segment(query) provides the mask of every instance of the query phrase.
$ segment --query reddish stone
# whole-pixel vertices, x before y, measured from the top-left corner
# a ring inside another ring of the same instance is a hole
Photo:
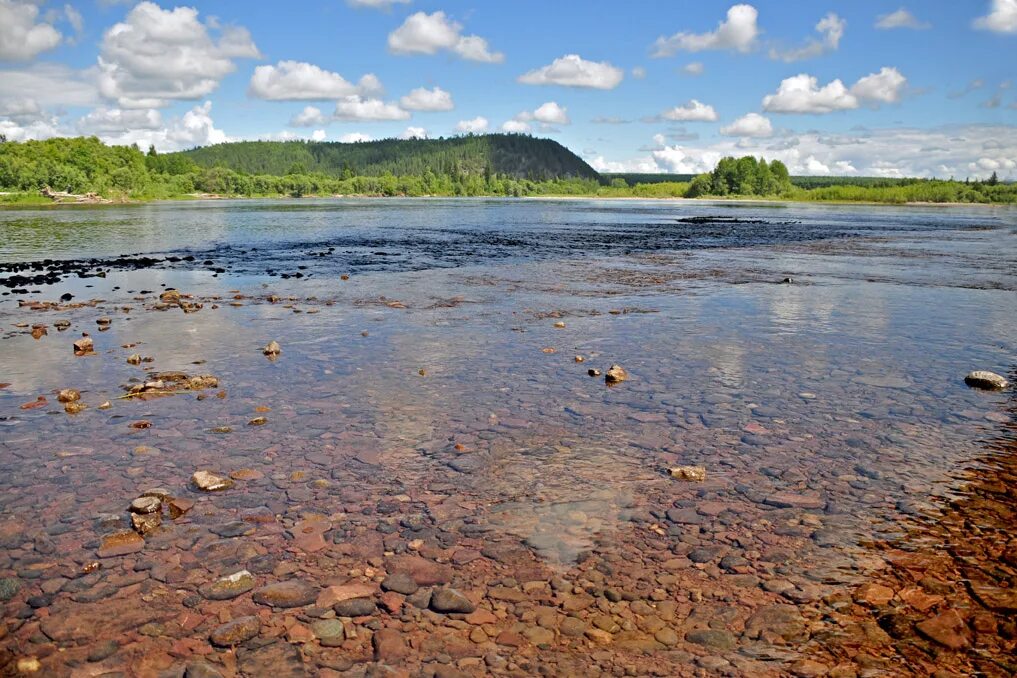
[[[389,628],[383,628],[375,632],[372,638],[372,643],[374,651],[374,656],[376,661],[386,661],[397,660],[406,657],[409,651],[401,632],[395,629]]]
[[[142,536],[133,531],[122,531],[108,535],[103,538],[97,553],[100,558],[105,558],[121,556],[140,551],[144,548],[145,542]]]
[[[410,575],[419,586],[431,586],[446,583],[451,580],[452,572],[450,566],[442,565],[415,555],[401,555],[392,558],[386,569],[391,573],[405,573]]]
[[[872,607],[882,607],[895,597],[893,589],[879,584],[871,583],[867,583],[858,587],[855,592],[853,598],[856,603]]]
[[[482,608],[478,608],[478,609],[464,617],[464,620],[471,625],[477,625],[494,624],[498,622],[498,618],[491,612]]]
[[[925,592],[919,588],[910,588],[902,590],[899,594],[900,598],[918,611],[925,612],[934,607],[944,602],[944,597],[937,595],[932,595]]]
[[[377,593],[377,588],[373,585],[357,582],[354,582],[339,586],[330,586],[323,590],[319,595],[316,601],[316,607],[325,608],[331,607],[337,603],[344,601],[358,598],[371,597]]]
[[[398,614],[402,606],[405,599],[405,596],[394,591],[387,591],[379,597],[380,604],[392,614]]]
[[[916,624],[917,630],[924,636],[950,649],[959,650],[969,645],[968,630],[964,620],[956,610],[951,609],[936,616],[925,620]]]

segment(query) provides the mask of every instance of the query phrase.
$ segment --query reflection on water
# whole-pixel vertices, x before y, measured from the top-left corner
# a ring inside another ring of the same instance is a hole
[[[2,213],[3,258],[43,259],[44,231],[87,221],[52,252],[111,256],[130,251],[214,250],[233,268],[224,276],[177,266],[64,281],[28,298],[103,298],[97,306],[33,311],[0,301],[0,488],[0,589],[5,599],[4,663],[36,656],[53,675],[70,675],[104,641],[118,644],[95,668],[157,675],[203,656],[224,675],[300,674],[325,668],[365,676],[377,660],[416,670],[445,659],[467,673],[618,673],[778,675],[789,661],[855,662],[855,657],[814,642],[840,626],[846,596],[885,566],[883,544],[902,537],[903,522],[958,494],[957,473],[980,455],[979,437],[1001,425],[999,408],[1008,396],[971,391],[961,381],[970,369],[1003,369],[1017,354],[1017,283],[1012,211],[786,207],[778,220],[802,219],[800,238],[786,226],[702,234],[708,249],[697,248],[692,230],[670,231],[679,210],[773,217],[764,207],[481,201],[320,202],[146,207],[128,210]],[[267,608],[246,593],[221,601],[206,595],[208,582],[246,567],[260,586],[298,578],[315,588],[356,582],[374,591],[387,574],[410,574],[424,589],[446,582],[470,596],[484,614],[463,618],[433,610],[416,594],[370,593],[381,608],[353,617],[328,607]],[[142,551],[122,557],[97,558],[105,534],[125,527],[129,502],[155,486],[197,505],[146,536]],[[225,396],[185,394],[145,401],[116,398],[148,370],[214,374]],[[353,254],[310,264],[311,279],[281,280],[265,274],[267,265],[301,266],[302,253],[342,240]],[[258,614],[263,626],[233,654],[206,642],[221,623]],[[205,305],[198,313],[154,309],[160,284],[178,287]],[[236,487],[210,496],[187,486],[197,468],[235,475]],[[338,615],[346,627],[338,649],[301,630]],[[399,256],[382,266],[346,267],[380,242]],[[678,464],[707,467],[704,483],[676,482],[665,470]],[[613,389],[586,373],[622,364],[632,378]],[[54,392],[75,387],[89,409],[65,415]],[[69,345],[83,330],[92,333],[97,355],[75,358]],[[284,347],[279,360],[267,361],[260,348],[274,338]],[[155,359],[136,367],[125,362],[132,352]],[[27,332],[41,321],[49,333],[37,341]],[[20,409],[42,394],[50,401],[44,408]],[[262,253],[247,260],[233,251],[254,246]],[[396,630],[395,650],[375,639]],[[101,315],[113,318],[109,331],[95,331]],[[890,651],[870,638],[876,660]]]

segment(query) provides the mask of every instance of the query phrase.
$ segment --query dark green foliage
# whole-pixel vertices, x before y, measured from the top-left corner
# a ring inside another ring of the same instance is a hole
[[[787,168],[782,162],[775,160],[768,163],[762,157],[758,160],[750,155],[737,159],[729,157],[722,158],[715,169],[710,173],[697,176],[690,184],[686,197],[713,196],[779,196],[788,194],[792,188]]]
[[[74,193],[94,192],[109,197],[140,199],[185,197],[190,195],[255,196],[572,196],[662,198],[709,196],[747,197],[762,196],[801,200],[832,200],[895,203],[918,202],[1017,202],[1017,184],[903,179],[816,179],[808,189],[793,185],[783,164],[750,158],[724,158],[713,172],[696,176],[691,182],[663,181],[632,181],[640,175],[615,175],[608,183],[558,143],[517,135],[491,135],[429,141],[416,140],[339,144],[247,142],[161,155],[151,148],[145,154],[136,146],[106,146],[94,137],[0,143],[0,202],[45,203],[39,192],[43,186]],[[242,171],[221,165],[202,166],[193,155],[206,151],[244,158],[244,166],[281,167],[278,172]],[[390,172],[384,168],[417,168],[416,172]],[[356,153],[346,156],[335,147],[356,148]],[[320,170],[327,155],[329,172]]]
[[[254,174],[321,174],[334,177],[401,175],[421,176],[427,171],[456,178],[478,176],[488,180],[496,175],[540,181],[563,178],[601,179],[599,174],[580,158],[555,141],[516,134],[492,134],[433,139],[396,139],[351,143],[293,141],[287,142],[254,141],[229,143],[195,149],[171,155],[184,156],[202,167],[225,167],[238,172]]]

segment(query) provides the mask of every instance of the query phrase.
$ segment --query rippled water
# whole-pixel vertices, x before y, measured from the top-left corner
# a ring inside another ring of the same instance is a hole
[[[201,643],[227,618],[262,611],[263,630],[231,659],[217,648],[208,657],[225,674],[334,669],[361,676],[377,657],[370,636],[381,627],[396,628],[411,648],[406,657],[379,659],[413,668],[450,658],[465,672],[512,672],[498,662],[471,662],[493,652],[526,673],[545,663],[561,676],[650,669],[767,674],[805,651],[804,637],[776,642],[747,623],[766,606],[791,605],[819,630],[831,597],[883,565],[872,544],[899,536],[909,521],[934,514],[981,453],[982,439],[1000,436],[1007,395],[970,390],[962,381],[968,370],[1017,371],[1017,211],[1004,209],[501,200],[383,200],[166,204],[113,209],[0,211],[0,263],[93,258],[85,273],[0,298],[0,487],[0,572],[21,584],[6,607],[8,659],[38,655],[55,676],[66,673],[103,639],[116,638],[120,649],[98,664],[112,670],[155,656],[151,675],[190,661],[181,639]],[[499,616],[480,643],[468,623],[411,606],[351,621],[342,648],[285,639],[287,625],[334,613],[306,607],[301,620],[241,597],[223,603],[193,597],[203,583],[247,566],[263,584],[297,578],[319,587],[424,567],[419,561],[448,568],[442,577]],[[103,560],[99,573],[83,574],[104,534],[123,524],[130,501],[154,485],[198,502],[191,512],[150,535],[140,553]],[[215,374],[227,397],[201,399],[185,394],[145,401],[115,398],[148,370]],[[229,491],[206,496],[187,486],[196,469],[258,471]],[[142,598],[165,614],[105,624],[95,638],[80,637],[75,622],[113,617]],[[197,313],[154,309],[162,286],[176,287],[204,305]],[[18,300],[54,300],[65,291],[96,306],[37,311],[17,307]],[[58,388],[78,388],[89,409],[70,416],[54,401]],[[325,516],[324,548],[309,548],[301,538],[309,515]],[[705,483],[674,481],[664,471],[677,463],[706,466]],[[117,256],[140,253],[174,258],[137,271],[115,265]],[[585,371],[622,364],[632,377],[614,388]],[[97,356],[75,357],[69,345],[83,330],[93,334]],[[574,610],[563,582],[593,596],[592,606]],[[609,638],[565,632],[567,614]],[[259,349],[274,338],[284,347],[279,360],[267,361]],[[734,217],[751,223],[687,223],[693,216]],[[239,537],[222,528],[239,519],[251,526]],[[124,362],[132,352],[155,359],[138,367]],[[42,394],[51,402],[43,408],[19,409]],[[108,332],[94,331],[103,314],[114,319]],[[39,340],[29,334],[33,322],[49,325]]]

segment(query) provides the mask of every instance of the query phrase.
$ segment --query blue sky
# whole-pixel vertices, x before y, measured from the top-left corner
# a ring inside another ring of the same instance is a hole
[[[1017,176],[1017,0],[796,2],[588,1],[339,0],[275,2],[51,2],[0,0],[0,132],[13,139],[93,133],[113,143],[153,143],[163,151],[236,139],[314,138],[335,141],[414,135],[442,136],[471,131],[517,131],[555,138],[602,170],[694,173],[707,169],[722,155],[751,153],[786,161],[794,173],[947,176]]]

